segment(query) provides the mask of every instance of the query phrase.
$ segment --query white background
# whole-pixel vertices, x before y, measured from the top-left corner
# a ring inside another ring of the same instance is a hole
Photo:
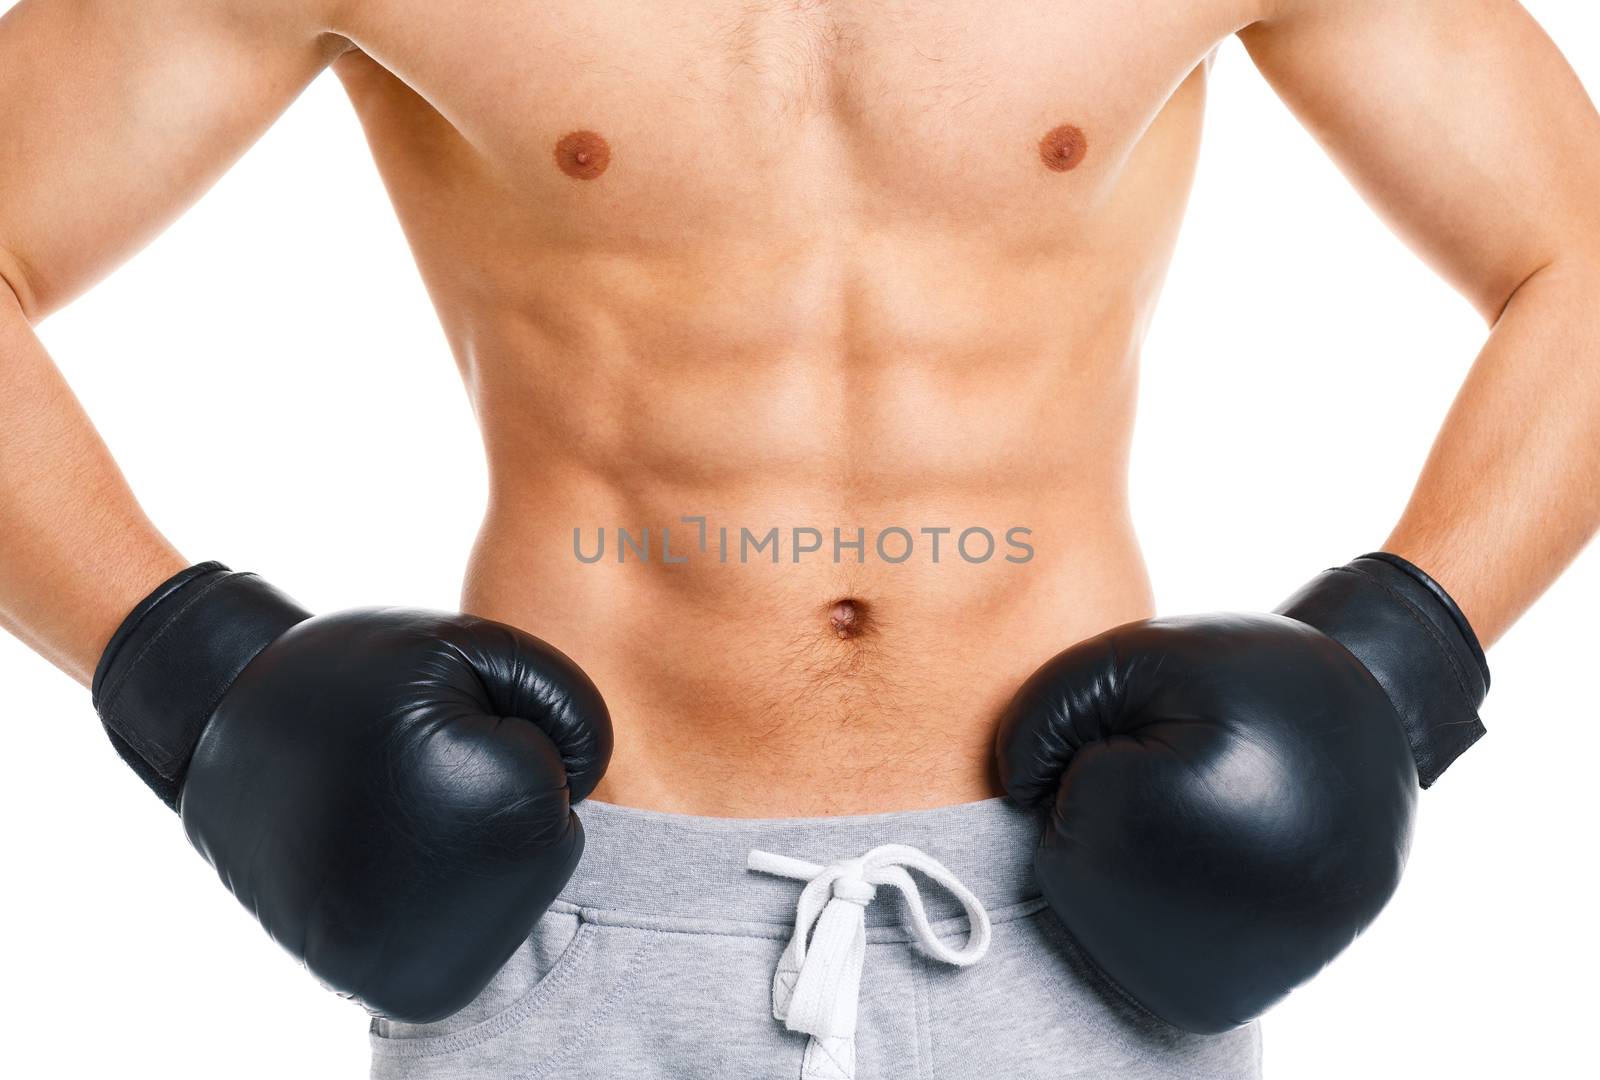
[[[155,519],[187,554],[259,570],[317,609],[376,602],[452,607],[486,488],[473,418],[348,105],[326,75],[202,203],[151,248],[41,330]],[[1164,611],[1270,607],[1309,574],[1382,542],[1484,332],[1475,315],[1383,230],[1229,42],[1215,70],[1207,143],[1189,220],[1148,350],[1134,477],[1137,516]],[[1600,936],[1593,910],[1593,780],[1600,762],[1594,683],[1600,552],[1592,548],[1491,655],[1495,686],[1484,715],[1492,734],[1426,796],[1410,871],[1385,917],[1332,968],[1271,1015],[1265,1033],[1271,1078],[1593,1076]],[[266,939],[187,846],[176,822],[115,759],[79,687],[0,634],[0,680],[8,700],[0,811],[6,855],[0,923],[9,1076],[360,1077],[366,1061],[363,1015],[320,990]],[[1577,0],[1530,3],[1595,93],[1600,90],[1600,12]]]

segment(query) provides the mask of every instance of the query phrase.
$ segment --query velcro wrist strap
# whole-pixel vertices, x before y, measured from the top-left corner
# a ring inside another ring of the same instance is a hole
[[[251,660],[279,635],[311,614],[254,574],[233,572],[219,563],[203,563],[182,572],[160,585],[130,613],[111,638],[97,666],[92,685],[93,704],[121,756],[170,807],[176,809],[185,772],[202,733],[220,699]]]
[[[1469,623],[1453,600],[1429,575],[1408,561],[1388,553],[1373,553],[1319,575],[1278,608],[1276,612],[1310,625],[1342,644],[1371,671],[1394,704],[1413,751],[1421,786],[1427,789],[1460,754],[1486,733],[1478,714],[1491,679],[1483,651]]]

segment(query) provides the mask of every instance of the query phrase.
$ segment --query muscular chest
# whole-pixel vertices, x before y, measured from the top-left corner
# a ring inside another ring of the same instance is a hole
[[[904,220],[994,228],[996,212],[1049,205],[1066,224],[1112,197],[1140,146],[1213,45],[1243,21],[1243,0],[1201,0],[1188,4],[1125,0],[1081,4],[1010,0],[679,0],[561,0],[452,6],[417,0],[367,0],[356,8],[349,34],[388,74],[389,84],[355,96],[370,129],[387,132],[393,163],[427,152],[435,172],[471,162],[541,222],[644,243],[653,235],[739,226],[778,234],[785,220]],[[437,134],[439,120],[460,138],[454,146]]]

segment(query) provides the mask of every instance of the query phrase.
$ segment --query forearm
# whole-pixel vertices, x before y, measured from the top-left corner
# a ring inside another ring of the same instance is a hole
[[[1427,569],[1457,600],[1486,647],[1499,638],[1554,580],[1600,528],[1600,256],[1560,258],[1530,278],[1511,298],[1465,383],[1434,446],[1409,505],[1385,547]]]
[[[186,565],[182,558],[145,517],[101,439],[34,333],[12,290],[0,283],[0,624],[70,675],[87,686],[101,650],[122,618],[158,583]]]

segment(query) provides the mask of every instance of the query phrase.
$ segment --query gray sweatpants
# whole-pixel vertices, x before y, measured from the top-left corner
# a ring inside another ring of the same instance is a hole
[[[590,802],[579,805],[588,844],[577,874],[528,940],[472,1006],[446,1021],[423,1026],[374,1020],[371,1039],[375,1080],[560,1077],[566,1080],[933,1080],[1097,1077],[1226,1080],[1260,1077],[1260,1037],[1255,1024],[1214,1038],[1181,1033],[1122,1000],[1086,963],[1031,883],[1031,858],[1040,828],[1035,817],[997,799],[928,811],[842,818],[743,820],[667,815]],[[986,949],[971,930],[986,920],[992,928]],[[748,869],[752,849],[787,858],[758,858],[762,870]],[[968,916],[961,895],[987,915]],[[849,862],[889,844],[866,862]]]

